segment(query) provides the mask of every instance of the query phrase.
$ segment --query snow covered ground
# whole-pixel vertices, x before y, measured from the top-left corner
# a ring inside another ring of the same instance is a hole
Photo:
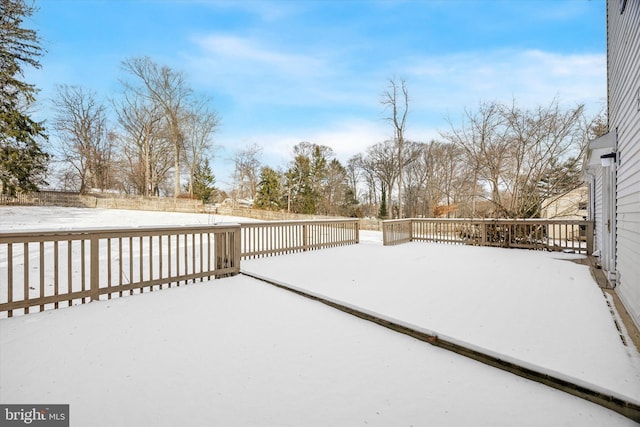
[[[72,426],[195,426],[351,425],[510,426],[602,426],[635,425],[632,421],[596,405],[420,342],[245,276],[238,276],[171,289],[0,320],[0,403],[70,403]],[[242,262],[243,270],[423,327],[626,396],[640,401],[640,357],[634,348],[622,344],[602,292],[596,286],[586,267],[564,260],[576,255],[417,243],[383,248],[380,233],[362,232],[360,245]],[[60,208],[0,208],[0,231],[13,230],[233,222],[235,218],[190,214]]]

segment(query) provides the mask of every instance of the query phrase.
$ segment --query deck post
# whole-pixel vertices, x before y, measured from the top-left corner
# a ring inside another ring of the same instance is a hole
[[[234,269],[233,275],[237,275],[240,271],[241,255],[241,227],[238,223],[238,225],[233,231],[233,260],[232,265]]]

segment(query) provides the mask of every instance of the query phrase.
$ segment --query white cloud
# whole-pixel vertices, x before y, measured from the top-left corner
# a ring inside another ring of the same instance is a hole
[[[375,109],[388,77],[394,75],[407,79],[414,111],[422,110],[444,113],[475,106],[481,101],[499,101],[510,102],[513,98],[524,107],[548,103],[555,97],[566,103],[599,103],[606,95],[606,54],[565,54],[532,50],[500,50],[484,52],[467,52],[438,55],[416,55],[397,58],[394,64],[404,64],[396,69],[375,58],[354,58],[336,51],[331,52],[318,48],[302,52],[273,46],[255,38],[216,34],[192,39],[201,51],[188,60],[189,72],[198,82],[228,94],[244,105],[259,104],[263,105],[325,107]],[[363,61],[370,63],[371,67],[362,67]]]
[[[339,160],[345,162],[351,157],[359,153],[364,153],[367,148],[372,145],[383,140],[391,137],[391,129],[388,124],[381,120],[375,120],[353,119],[336,122],[326,128],[316,130],[310,134],[310,141],[322,145],[330,146],[334,151]]]
[[[250,70],[263,72],[270,69],[284,74],[295,75],[307,75],[310,70],[317,70],[325,65],[317,58],[308,55],[282,52],[264,45],[255,39],[219,34],[221,35],[210,35],[192,40],[203,50],[204,55],[221,58],[225,67],[231,67],[252,65],[254,67],[267,67],[267,69],[261,68],[247,70],[243,68],[245,72]]]
[[[512,98],[525,107],[548,103],[556,96],[562,103],[599,103],[606,94],[606,54],[562,54],[533,50],[519,51],[503,50],[483,53],[478,52],[428,57],[415,60],[406,70],[411,83],[418,86],[418,96],[414,96],[415,101],[426,108],[456,109],[460,111],[465,107],[473,107],[481,101],[498,101],[509,102]]]

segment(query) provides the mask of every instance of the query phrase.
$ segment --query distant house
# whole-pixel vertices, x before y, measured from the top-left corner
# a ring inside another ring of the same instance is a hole
[[[602,267],[636,324],[640,327],[640,91],[640,0],[607,0],[607,83],[608,105],[608,134],[589,142],[585,160],[585,171],[590,190],[589,218],[595,222],[594,250],[599,253]]]
[[[542,218],[553,219],[574,219],[583,220],[588,215],[587,206],[588,208],[589,192],[588,187],[582,186],[564,194],[544,200],[542,204]]]
[[[589,192],[588,187],[582,186],[564,194],[560,195],[544,200],[542,204],[541,217],[547,219],[562,219],[585,220],[588,216],[587,206],[588,208]],[[548,227],[548,234],[551,239],[572,240],[584,240],[586,229],[578,225],[571,227],[557,225]]]

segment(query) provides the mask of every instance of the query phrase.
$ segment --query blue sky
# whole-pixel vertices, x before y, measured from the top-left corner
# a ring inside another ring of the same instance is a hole
[[[459,124],[465,108],[475,109],[480,101],[518,102],[523,108],[550,103],[555,96],[567,107],[582,102],[594,114],[606,104],[606,53],[605,0],[448,0],[396,1],[322,0],[239,1],[177,0],[36,0],[39,10],[27,24],[38,31],[47,54],[41,59],[42,70],[29,71],[27,78],[41,89],[39,113],[45,119],[49,113],[46,99],[54,95],[56,84],[78,85],[96,92],[105,101],[119,94],[120,62],[129,57],[148,56],[158,63],[184,72],[195,91],[213,97],[213,106],[222,121],[215,138],[214,172],[221,187],[228,186],[232,153],[255,143],[263,147],[262,163],[283,168],[291,158],[291,148],[301,140],[331,146],[341,162],[374,144],[390,138],[393,133],[380,100],[390,78],[406,79],[410,97],[407,138],[427,142],[448,128],[446,117]]]

